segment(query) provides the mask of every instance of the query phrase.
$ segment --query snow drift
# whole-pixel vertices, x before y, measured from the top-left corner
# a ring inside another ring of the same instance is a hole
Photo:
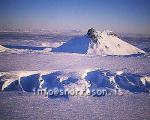
[[[135,93],[149,93],[150,91],[150,83],[149,76],[142,76],[137,74],[127,73],[120,71],[113,72],[106,70],[84,70],[86,71],[74,72],[76,73],[60,71],[46,72],[31,72],[30,71],[31,75],[26,74],[28,75],[23,74],[23,76],[21,75],[18,79],[14,78],[16,79],[11,78],[7,79],[9,77],[7,73],[0,76],[1,90],[2,91],[17,91],[36,92],[48,90],[52,90],[56,88],[58,88],[58,90],[64,90],[62,91],[69,90],[76,90],[80,91],[81,95],[83,95],[81,92],[86,91],[84,95],[93,95],[91,94],[93,90],[100,90],[104,91],[104,93],[97,96],[108,95],[119,95]],[[67,98],[69,97],[68,93],[67,95],[48,95],[49,98],[53,98],[60,97]]]
[[[83,36],[74,38],[60,46],[51,50],[54,52],[66,52],[71,53],[88,54],[105,55],[129,55],[141,53],[145,53],[144,51],[126,42],[125,42],[118,37],[114,32],[107,30],[106,30],[102,32],[94,30],[96,29],[90,28],[92,29],[89,29],[87,34]]]

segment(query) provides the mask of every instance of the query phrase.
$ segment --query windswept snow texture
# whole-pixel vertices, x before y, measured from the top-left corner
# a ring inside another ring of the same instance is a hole
[[[85,35],[82,37],[72,39],[69,41],[65,43],[61,46],[57,48],[52,49],[53,52],[62,52],[75,53],[86,54],[103,55],[130,55],[134,54],[145,53],[144,51],[120,39],[116,34],[111,31],[106,30],[106,31],[101,32],[97,31],[94,30],[96,29],[91,28],[90,30],[89,28],[87,35]]]
[[[0,116],[1,120],[149,120],[150,116],[150,106],[149,102],[150,100],[150,96],[147,94],[136,94],[124,96],[123,97],[117,96],[108,96],[99,98],[95,97],[72,97],[71,96],[69,100],[63,100],[47,99],[42,96],[30,94],[25,92],[0,92],[0,101],[1,99],[0,106]]]
[[[149,93],[150,91],[150,76],[141,76],[136,74],[116,72],[115,73],[110,71],[98,70],[89,71],[85,71],[77,72],[73,73],[60,71],[50,72],[42,72],[36,71],[38,72],[26,76],[24,75],[16,80],[11,80],[13,81],[2,79],[0,81],[2,83],[1,90],[6,91],[12,91],[16,90],[20,91],[20,90],[28,92],[36,92],[44,90],[53,90],[56,88],[60,90],[64,91],[68,89],[77,89],[81,92],[85,87],[85,95],[89,94],[90,95],[94,96],[111,95],[120,95],[132,93]],[[61,94],[54,95],[48,94],[48,97],[51,98],[63,97],[67,98],[69,94]],[[98,90],[105,91],[101,94],[92,94],[93,90]],[[3,76],[7,76],[7,74],[4,74],[0,77],[3,78]]]

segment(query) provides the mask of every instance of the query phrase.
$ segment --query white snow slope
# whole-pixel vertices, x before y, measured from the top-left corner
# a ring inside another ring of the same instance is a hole
[[[145,53],[144,51],[126,42],[125,42],[119,38],[116,34],[111,31],[106,30],[102,32],[98,31],[94,31],[96,30],[92,28],[90,29],[89,29],[87,34],[81,37],[71,39],[71,40],[65,43],[61,46],[52,50],[54,52],[64,52],[73,53],[88,54],[105,55],[129,55],[141,53]]]

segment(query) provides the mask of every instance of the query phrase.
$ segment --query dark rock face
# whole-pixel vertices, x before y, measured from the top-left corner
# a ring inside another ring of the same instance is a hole
[[[95,29],[93,28],[92,28],[88,30],[87,35],[95,42],[99,41],[97,39],[97,37],[98,35]]]
[[[93,28],[92,28],[90,29],[89,29],[87,34],[90,36],[91,35],[95,32],[97,31]]]

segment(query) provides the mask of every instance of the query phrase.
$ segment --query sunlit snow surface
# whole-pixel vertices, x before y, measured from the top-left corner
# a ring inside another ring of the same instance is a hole
[[[14,90],[30,92],[36,92],[36,94],[39,90],[47,90],[56,88],[64,90],[69,89],[76,89],[80,91],[87,91],[86,95],[94,89],[99,89],[103,91],[103,95],[118,95],[126,93],[139,93],[144,92],[149,93],[149,75],[150,67],[149,52],[146,51],[146,53],[142,50],[123,41],[114,33],[111,31],[102,31],[104,32],[95,31],[92,27],[86,35],[71,38],[70,40],[64,43],[62,42],[49,43],[46,41],[38,43],[37,44],[42,46],[20,45],[7,45],[0,46],[0,68],[1,74],[0,79],[1,87],[1,91],[10,91]],[[139,52],[143,53],[145,54],[139,54]],[[69,96],[67,93],[67,97]]]
[[[146,54],[127,55],[123,56],[83,54],[77,54],[81,52],[76,49],[81,45],[75,44],[76,48],[69,47],[73,52],[69,53],[65,51],[58,52],[55,48],[59,48],[59,50],[65,50],[61,46],[64,42],[57,42],[52,44],[48,43],[48,41],[37,41],[39,42],[29,40],[23,41],[28,44],[19,44],[19,40],[14,44],[5,44],[5,40],[0,42],[4,45],[0,47],[0,99],[0,118],[5,119],[32,119],[30,120],[37,119],[87,119],[91,120],[100,119],[138,119],[144,119],[149,120],[149,108],[150,76],[150,71],[149,44],[148,40],[140,42],[132,41],[127,37],[128,43],[131,43],[141,49],[146,51]],[[41,91],[45,91],[57,88],[63,90],[74,89],[82,92],[77,95],[73,96],[69,94],[59,95],[41,94]],[[102,90],[102,94],[98,95],[89,94],[93,90]],[[81,41],[86,44],[82,46],[82,52],[86,54],[86,49],[88,45],[87,41]],[[79,38],[83,38],[83,36],[79,36],[71,39]],[[82,91],[86,91],[83,95]],[[30,44],[34,42],[37,44]],[[55,53],[51,51],[56,50]],[[69,43],[65,42],[68,46]]]

